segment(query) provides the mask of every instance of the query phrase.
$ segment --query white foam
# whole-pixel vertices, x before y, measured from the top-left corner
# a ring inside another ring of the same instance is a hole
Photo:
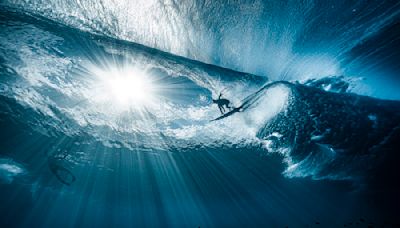
[[[10,182],[11,184],[14,179],[14,178],[25,173],[26,172],[22,165],[16,162],[11,159],[2,158],[1,160],[0,158],[0,180],[9,184]]]

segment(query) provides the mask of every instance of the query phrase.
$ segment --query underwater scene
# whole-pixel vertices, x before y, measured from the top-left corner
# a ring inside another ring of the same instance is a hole
[[[287,0],[187,0],[0,0],[0,227],[309,227],[400,227],[400,2],[387,0]]]

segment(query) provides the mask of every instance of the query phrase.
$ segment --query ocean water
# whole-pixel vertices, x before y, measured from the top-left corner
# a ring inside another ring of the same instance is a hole
[[[196,1],[181,3],[170,1],[54,1],[5,1],[0,4],[0,225],[5,227],[304,227],[399,226],[399,200],[398,173],[400,128],[399,29],[400,4],[395,1],[285,1]],[[236,109],[225,118],[213,121],[222,114],[213,102],[221,93]]]

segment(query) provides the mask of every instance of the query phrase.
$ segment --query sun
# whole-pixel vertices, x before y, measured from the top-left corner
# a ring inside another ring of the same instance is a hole
[[[138,108],[146,106],[149,106],[154,103],[154,98],[156,91],[156,86],[151,75],[144,70],[129,66],[116,66],[105,69],[93,69],[91,70],[95,76],[100,88],[97,93],[98,99],[96,99],[106,101],[114,106],[117,106],[123,108]]]
[[[120,72],[107,79],[106,80],[106,85],[117,102],[127,105],[132,104],[137,105],[141,105],[146,103],[146,97],[151,95],[151,85],[141,73],[137,72]]]

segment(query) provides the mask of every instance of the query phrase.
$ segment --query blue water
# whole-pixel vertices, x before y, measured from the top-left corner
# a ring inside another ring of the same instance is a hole
[[[189,227],[291,227],[316,226],[327,227],[393,225],[398,224],[399,187],[395,184],[398,179],[398,141],[400,137],[400,101],[398,72],[399,22],[400,5],[395,1],[307,2],[240,1],[227,3],[200,1],[188,3],[163,2],[53,1],[6,1],[0,4],[0,158],[0,224],[5,227],[162,227],[166,226]],[[226,118],[209,122],[221,115],[216,105],[211,102],[221,94],[241,110]]]

